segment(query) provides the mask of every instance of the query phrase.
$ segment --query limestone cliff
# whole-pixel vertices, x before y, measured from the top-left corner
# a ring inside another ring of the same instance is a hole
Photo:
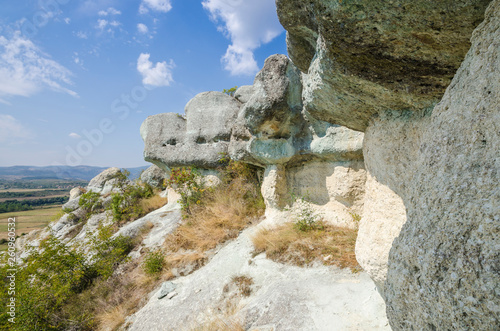
[[[273,55],[266,60],[263,68],[256,76],[253,85],[240,87],[236,92],[234,98],[219,92],[205,92],[194,97],[186,106],[186,119],[174,113],[162,114],[148,117],[141,127],[141,134],[145,143],[144,160],[151,161],[168,172],[170,167],[183,166],[195,166],[201,168],[205,174],[219,166],[222,154],[228,154],[232,159],[252,164],[263,169],[262,193],[266,202],[268,215],[273,213],[277,222],[289,218],[283,207],[293,204],[292,197],[304,198],[329,222],[354,227],[353,214],[361,214],[366,176],[362,159],[362,146],[363,134],[344,127],[316,119],[303,109],[302,96],[302,75],[295,65],[284,55]]]
[[[499,231],[500,227],[499,208],[500,132],[499,128],[500,76],[500,1],[341,1],[325,0],[309,1],[277,0],[278,14],[282,23],[288,31],[288,46],[291,59],[306,75],[303,80],[304,109],[318,119],[347,126],[365,132],[363,153],[368,176],[364,207],[357,247],[358,260],[372,276],[385,296],[391,326],[395,329],[461,329],[494,330],[500,323]]]
[[[277,0],[278,15],[287,32],[289,59],[283,55],[270,56],[251,86],[240,87],[233,97],[217,92],[206,92],[195,97],[186,107],[186,119],[174,114],[162,114],[147,118],[140,130],[145,143],[145,158],[167,171],[172,166],[194,165],[206,169],[216,169],[221,152],[263,169],[262,194],[265,198],[268,218],[282,223],[288,219],[283,207],[287,204],[291,193],[304,197],[332,223],[354,226],[352,215],[361,214],[356,251],[358,261],[370,275],[385,298],[391,325],[394,329],[496,329],[500,322],[499,232],[500,228],[499,208],[500,102],[500,0],[425,1],[395,0],[391,1]]]

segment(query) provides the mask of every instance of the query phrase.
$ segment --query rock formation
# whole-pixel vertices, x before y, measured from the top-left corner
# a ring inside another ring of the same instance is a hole
[[[280,21],[287,31],[288,53],[295,65],[308,76],[304,81],[304,102],[306,110],[318,119],[346,126],[361,131],[365,130],[372,115],[388,109],[404,109],[417,110],[432,106],[440,99],[455,73],[470,45],[469,38],[473,29],[482,21],[484,12],[489,0],[437,1],[385,0],[358,1],[311,0],[306,3],[299,0],[276,0]]]
[[[209,169],[217,168],[218,153],[227,153],[234,159],[262,167],[264,171],[262,190],[269,216],[279,222],[288,217],[281,214],[292,192],[305,198],[332,223],[352,225],[348,215],[362,214],[356,250],[358,261],[370,275],[385,298],[391,325],[394,329],[493,329],[500,324],[499,212],[500,98],[500,0],[426,1],[395,0],[391,1],[277,0],[278,17],[287,31],[287,42],[290,59],[282,55],[270,56],[252,85],[239,88],[233,98],[214,91],[198,95],[186,107],[186,120],[175,114],[163,114],[148,118],[140,129],[146,145],[145,158],[166,170],[173,166],[192,165]]]
[[[257,74],[253,86],[241,86],[236,92],[234,98],[218,92],[207,92],[199,94],[186,105],[186,119],[174,113],[156,115],[148,117],[141,127],[141,134],[145,143],[145,160],[152,162],[168,172],[170,167],[183,166],[195,166],[205,170],[219,167],[222,154],[228,154],[232,159],[252,164],[264,169],[262,192],[266,202],[268,215],[274,212],[276,220],[289,218],[287,213],[280,214],[285,206],[292,203],[292,196],[304,198],[327,220],[333,223],[351,226],[355,225],[351,214],[362,214],[365,174],[362,158],[362,146],[363,134],[340,126],[316,120],[303,110],[302,97],[302,74],[285,55],[273,55],[266,60],[263,69]],[[311,185],[311,180],[317,184]]]
[[[356,251],[359,262],[371,276],[385,297],[390,323],[394,329],[491,329],[500,324],[499,215],[500,192],[498,187],[500,144],[499,79],[500,1],[478,0],[418,2],[407,0],[381,1],[277,0],[278,15],[286,31],[290,60],[277,54],[269,58],[251,86],[240,87],[233,98],[216,92],[205,93],[194,98],[186,107],[186,120],[175,114],[163,114],[148,118],[140,130],[146,143],[145,158],[166,170],[171,166],[192,165],[209,169],[216,168],[219,153],[228,153],[231,157],[264,168],[262,191],[269,211],[282,211],[291,192],[306,198],[332,222],[349,224],[346,218],[353,211],[362,215]],[[350,129],[366,133],[361,154],[362,134]]]
[[[347,1],[315,0],[311,1],[277,0],[279,19],[288,31],[288,48],[291,59],[303,73],[303,91],[304,109],[315,118],[366,132],[363,151],[368,175],[363,216],[356,250],[360,263],[372,276],[385,296],[391,326],[395,329],[496,329],[500,322],[499,230],[500,226],[499,210],[500,192],[498,187],[500,144],[499,116],[500,46],[500,1],[490,1],[482,0],[418,2],[402,0],[390,1]]]

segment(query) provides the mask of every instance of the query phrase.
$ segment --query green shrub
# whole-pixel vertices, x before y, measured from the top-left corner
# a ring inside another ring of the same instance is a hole
[[[124,260],[132,248],[132,240],[123,237],[111,238],[112,230],[108,228],[101,228],[97,235],[92,239],[89,246],[92,258],[77,248],[68,246],[54,237],[50,237],[41,243],[39,250],[33,250],[30,256],[26,259],[25,264],[17,268],[16,279],[16,324],[8,322],[9,315],[5,313],[0,316],[0,329],[19,330],[62,330],[74,326],[75,320],[64,317],[69,314],[62,308],[77,295],[89,287],[99,277],[106,280],[111,275],[118,264]],[[7,284],[8,266],[0,268],[0,282],[3,289]],[[0,303],[4,308],[10,299],[6,291],[0,291]],[[71,315],[84,316],[86,312],[71,312]]]
[[[222,92],[231,96],[234,96],[235,93],[238,87],[239,86],[235,86],[229,89],[223,89],[223,91]]]
[[[148,253],[144,259],[143,264],[142,262],[142,267],[146,274],[150,275],[154,275],[160,273],[163,269],[165,265],[165,255],[160,250],[156,250]]]
[[[297,230],[302,231],[319,230],[323,228],[323,225],[321,215],[315,212],[311,206],[303,199],[301,197],[300,202],[300,209],[296,215],[293,216],[295,220],[294,224]]]
[[[180,201],[179,202],[183,211],[187,214],[191,214],[192,206],[201,204],[203,194],[205,190],[201,176],[197,169],[190,167],[176,168],[172,169],[171,175],[166,185],[172,188],[181,195]]]
[[[79,202],[79,206],[83,208],[86,212],[86,217],[85,215],[84,220],[87,220],[90,216],[92,214],[98,213],[104,211],[103,207],[102,202],[100,199],[100,194],[96,192],[90,191],[87,192],[81,195]]]
[[[153,196],[154,194],[153,188],[148,184],[139,185],[138,183],[134,185],[127,185],[122,187],[122,192],[113,193],[109,208],[111,211],[113,216],[113,220],[118,223],[125,222],[135,219],[142,216],[147,212],[141,206],[140,201],[143,199],[147,199]]]

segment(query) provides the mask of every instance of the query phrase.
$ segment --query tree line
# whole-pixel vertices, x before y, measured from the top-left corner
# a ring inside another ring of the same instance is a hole
[[[30,210],[39,208],[44,206],[51,205],[56,205],[63,204],[67,202],[69,198],[67,197],[55,197],[53,198],[46,198],[30,200],[7,200],[3,202],[0,202],[0,213],[12,212]]]

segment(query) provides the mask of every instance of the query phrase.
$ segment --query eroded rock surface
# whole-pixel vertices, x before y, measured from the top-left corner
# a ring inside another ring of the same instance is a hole
[[[194,166],[209,169],[219,167],[221,155],[227,153],[233,124],[241,105],[239,101],[232,97],[220,92],[205,92],[197,95],[185,106],[186,118],[176,113],[166,113],[148,117],[141,126],[141,135],[145,143],[144,156],[145,160],[153,163],[165,171],[169,172],[169,167],[186,166]]]
[[[429,116],[428,124],[420,128],[421,134],[414,148],[418,151],[412,167],[401,174],[400,182],[404,182],[406,186],[394,183],[397,176],[387,176],[386,181],[402,196],[408,211],[408,219],[391,251],[385,292],[391,324],[397,329],[459,329],[492,330],[500,326],[500,218],[499,214],[500,189],[499,185],[500,165],[500,1],[492,1],[485,20],[475,31],[472,37],[472,47],[441,101]],[[376,119],[370,132],[384,131],[385,123]],[[373,145],[386,144],[390,136],[383,140],[373,141]],[[372,133],[368,132],[367,146],[371,140]],[[394,167],[390,166],[384,172],[392,171]]]
[[[227,321],[231,320],[238,321],[245,330],[321,330],[328,331],[333,329],[344,330],[390,330],[385,315],[383,301],[368,276],[363,273],[353,274],[349,271],[330,267],[320,267],[304,268],[283,265],[266,259],[264,254],[252,257],[253,246],[250,239],[256,228],[254,227],[244,231],[238,238],[225,246],[202,268],[187,276],[174,279],[176,295],[171,298],[158,299],[161,288],[152,293],[146,305],[128,319],[130,331],[151,330],[190,330],[209,325],[211,321],[222,320]],[[238,294],[237,288],[230,286],[234,276],[245,276],[253,281],[250,297],[243,297]],[[228,313],[227,307],[236,307]]]
[[[164,185],[164,180],[168,179],[169,178],[169,174],[157,166],[153,164],[141,174],[140,178],[142,182],[147,183],[153,187],[160,188],[162,188],[163,183]]]
[[[217,92],[201,93],[186,105],[186,119],[177,114],[162,114],[148,117],[141,127],[141,134],[145,143],[144,159],[154,163],[168,173],[169,167],[194,166],[202,169],[202,173],[209,173],[205,170],[219,167],[222,154],[227,153],[234,160],[246,162],[264,169],[262,192],[269,212],[280,211],[287,205],[293,204],[292,197],[303,198],[310,196],[311,207],[321,213],[327,221],[335,224],[355,226],[350,212],[361,213],[360,202],[363,196],[362,183],[350,190],[339,180],[339,187],[335,187],[337,181],[331,176],[337,166],[337,173],[346,176],[345,181],[362,181],[365,177],[362,165],[362,148],[363,134],[344,127],[316,119],[303,109],[302,96],[302,74],[286,56],[277,54],[266,59],[264,66],[256,76],[253,85],[239,87],[233,97]],[[328,183],[329,191],[328,195],[309,194],[304,187],[311,187],[301,177],[299,169],[307,168],[310,162],[318,170],[330,169],[326,171],[310,172],[306,178],[314,178],[315,182]],[[342,191],[357,202],[337,201],[334,191]],[[343,171],[352,165],[355,172]],[[290,220],[284,213],[281,221]]]
[[[341,1],[319,0],[307,1],[277,0],[278,14],[288,33],[287,39],[290,57],[304,74],[302,79],[304,109],[314,118],[365,132],[364,157],[368,173],[368,180],[357,248],[358,260],[374,279],[385,296],[393,329],[496,329],[499,324],[500,309],[499,246],[499,191],[500,101],[499,27],[500,2],[484,0],[418,2],[402,0],[388,1]],[[485,21],[472,33],[485,16]]]
[[[276,0],[280,21],[287,31],[288,51],[290,57],[301,71],[308,74],[304,81],[304,100],[306,109],[319,119],[363,131],[367,127],[369,118],[377,112],[389,109],[400,110],[405,109],[418,110],[429,107],[438,102],[470,47],[469,38],[474,28],[482,21],[484,12],[489,0],[439,1],[385,0],[365,1],[347,1],[315,0],[306,2],[299,0]]]

